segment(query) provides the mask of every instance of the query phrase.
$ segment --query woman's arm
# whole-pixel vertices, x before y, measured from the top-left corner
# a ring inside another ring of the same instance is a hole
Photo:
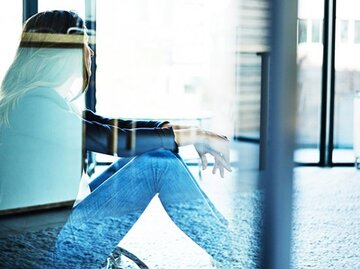
[[[102,124],[98,122],[86,120],[83,120],[85,131],[85,146],[87,150],[110,155],[116,154],[117,156],[122,157],[136,156],[145,152],[162,148],[177,152],[177,146],[175,142],[174,134],[172,128],[139,128],[131,129],[119,128],[114,125]]]
[[[194,146],[200,157],[203,169],[206,169],[208,165],[206,154],[212,155],[215,161],[213,169],[214,175],[218,169],[223,178],[225,169],[231,171],[229,156],[229,140],[225,137],[209,131],[207,131],[195,126],[179,125],[173,125],[168,122],[152,121],[136,121],[104,118],[88,110],[85,111],[86,135],[86,148],[93,151],[108,154],[114,154],[115,151],[118,156],[131,156],[140,154],[147,151],[162,148],[168,149],[177,152],[177,146],[195,145]]]
[[[128,129],[143,128],[157,128],[162,127],[169,122],[165,121],[141,120],[127,120],[111,118],[103,117],[95,113],[90,110],[85,110],[84,113],[84,119],[93,122],[95,122],[106,125],[114,125],[115,121],[118,128]]]

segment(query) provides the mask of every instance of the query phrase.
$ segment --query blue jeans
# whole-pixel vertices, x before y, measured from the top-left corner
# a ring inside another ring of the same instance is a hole
[[[73,209],[67,222],[60,232],[57,238],[55,253],[55,263],[61,267],[65,265],[69,268],[97,268],[101,265],[138,219],[154,196],[158,194],[160,200],[166,211],[175,224],[195,242],[204,249],[214,258],[220,262],[224,259],[224,245],[228,244],[228,236],[227,221],[214,206],[206,195],[201,189],[183,161],[178,155],[166,150],[156,150],[131,158],[122,158],[113,164],[90,184],[92,192]]]

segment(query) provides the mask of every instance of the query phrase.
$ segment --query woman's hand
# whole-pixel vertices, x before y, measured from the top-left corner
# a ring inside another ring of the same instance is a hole
[[[178,126],[174,130],[175,140],[178,146],[184,146],[193,144],[200,157],[202,165],[204,171],[208,166],[208,162],[206,154],[211,154],[214,158],[213,174],[215,174],[218,169],[222,178],[224,177],[225,169],[231,172],[229,153],[229,140],[225,137],[209,131],[205,131],[197,127],[192,127],[186,126],[186,128]]]
[[[208,163],[206,154],[211,154],[214,158],[213,174],[215,174],[218,169],[222,178],[223,178],[225,173],[225,169],[231,172],[229,148],[229,140],[224,136],[219,135],[215,133],[207,131],[201,131],[201,138],[199,143],[194,143],[195,148],[199,155],[202,163],[203,170],[207,169]]]

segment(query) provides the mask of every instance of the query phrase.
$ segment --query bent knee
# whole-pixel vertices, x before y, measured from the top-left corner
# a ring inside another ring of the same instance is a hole
[[[163,170],[169,167],[173,168],[181,164],[180,157],[176,154],[168,150],[162,149],[158,149],[156,150],[150,151],[143,154],[137,157],[138,161],[141,161],[148,164],[153,168],[161,168],[161,170]]]
[[[142,157],[142,155],[154,158],[158,158],[171,159],[175,158],[178,159],[178,157],[172,151],[164,149],[159,149],[151,151],[145,153],[141,155]]]

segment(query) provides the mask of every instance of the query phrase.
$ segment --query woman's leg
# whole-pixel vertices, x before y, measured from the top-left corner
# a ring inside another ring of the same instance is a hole
[[[168,214],[175,224],[186,234],[216,260],[221,264],[225,260],[230,260],[232,258],[232,246],[230,234],[228,228],[228,222],[222,214],[217,209],[200,187],[184,162],[178,154],[159,152],[160,154],[171,155],[169,158],[172,169],[166,171],[159,180],[158,185],[159,198]]]
[[[105,170],[98,176],[89,183],[89,185],[91,192],[93,191],[108,179],[112,176],[119,170],[133,159],[134,157],[130,158],[121,158],[116,161],[113,163]]]
[[[147,186],[146,178],[150,178],[147,164],[134,158],[120,159],[109,167],[90,184],[91,193],[73,209],[66,223],[58,235],[52,261],[54,268],[98,268],[130,229],[143,212],[155,194]]]
[[[222,260],[223,254],[222,248],[227,241],[227,229],[224,219],[201,190],[186,167],[178,156],[166,150],[157,150],[139,156],[129,161],[113,174],[103,178],[102,184],[97,184],[93,192],[73,209],[68,221],[63,228],[58,237],[56,247],[56,261],[58,265],[65,264],[73,268],[97,268],[106,258],[138,219],[154,196],[158,193],[161,201],[173,221],[191,238],[217,260]]]

